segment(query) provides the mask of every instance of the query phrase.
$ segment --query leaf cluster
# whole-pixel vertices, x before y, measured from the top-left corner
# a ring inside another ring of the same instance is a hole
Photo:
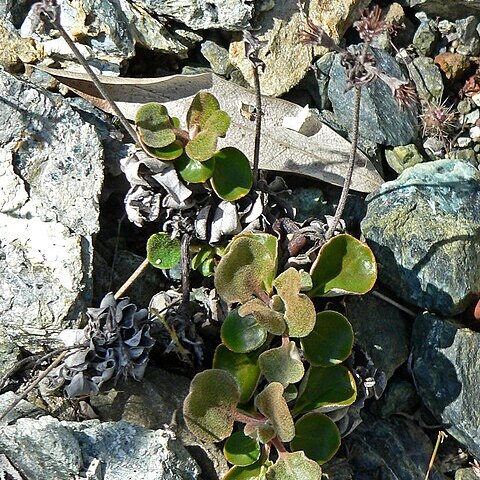
[[[241,151],[233,147],[227,147],[217,150],[218,139],[226,135],[230,124],[230,117],[225,111],[221,110],[217,99],[209,92],[199,92],[194,98],[187,114],[186,120],[187,124],[186,129],[182,129],[179,118],[169,116],[166,106],[155,102],[148,103],[139,108],[136,115],[136,128],[140,142],[146,151],[152,156],[163,161],[173,161],[179,175],[185,182],[195,184],[209,182],[214,191],[221,199],[232,202],[246,196],[254,183],[249,161]]]
[[[316,312],[312,298],[349,294],[362,294],[371,289],[376,279],[376,265],[374,257],[368,246],[348,234],[334,237],[324,245],[309,273],[291,268],[278,272],[278,242],[275,236],[264,233],[241,233],[231,240],[213,274],[218,295],[233,307],[221,328],[222,343],[216,349],[212,369],[204,371],[196,376],[184,404],[184,417],[188,427],[199,439],[207,441],[226,440],[223,453],[233,466],[224,479],[318,479],[321,475],[320,465],[333,457],[340,445],[340,433],[336,425],[327,414],[352,404],[356,397],[356,385],[353,375],[343,363],[351,353],[354,339],[351,325],[343,315],[334,311]],[[270,446],[275,446],[279,456],[275,463],[269,460]],[[233,431],[236,420],[244,424],[243,429]]]

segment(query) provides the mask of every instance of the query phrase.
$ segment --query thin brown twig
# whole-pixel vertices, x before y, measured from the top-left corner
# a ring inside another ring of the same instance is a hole
[[[261,134],[262,114],[261,85],[260,87],[259,70],[260,66],[254,63],[253,66],[253,73],[256,101],[255,131],[254,149],[253,166],[253,178],[254,186],[257,186],[259,171],[260,149]]]
[[[188,305],[190,301],[190,257],[189,253],[190,243],[190,234],[184,233],[181,239],[181,258],[182,280],[182,303],[184,307]]]
[[[115,300],[118,300],[127,290],[147,268],[149,264],[148,258],[145,258],[139,266],[125,282],[118,290],[114,295]]]
[[[440,445],[446,437],[447,436],[445,432],[441,430],[438,433],[437,439],[432,454],[424,480],[428,480],[431,470],[433,467],[438,451]]]
[[[371,293],[378,298],[394,306],[400,310],[401,310],[407,314],[412,317],[416,317],[417,315],[415,312],[385,295],[375,290],[374,289]]]

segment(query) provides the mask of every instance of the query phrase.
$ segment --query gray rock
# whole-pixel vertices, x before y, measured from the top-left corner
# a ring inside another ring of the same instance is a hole
[[[462,19],[456,21],[456,30],[459,37],[459,45],[456,49],[458,54],[476,56],[480,53],[480,38],[477,29],[480,20],[474,16],[469,16],[469,17]]]
[[[36,420],[21,418],[14,425],[0,426],[0,451],[6,455],[27,480],[71,480],[81,474],[85,475],[87,469],[96,470],[102,480],[171,480],[199,478],[200,470],[180,442],[172,439],[170,431],[163,429],[153,431],[123,421],[112,423],[103,423],[93,420],[80,423],[74,422],[61,422],[49,416],[45,416]]]
[[[370,407],[372,412],[383,418],[387,418],[398,413],[408,413],[419,403],[420,399],[413,384],[406,380],[399,378],[393,377],[389,382],[382,396],[377,402],[373,402]]]
[[[367,214],[361,225],[362,231],[379,264],[379,280],[406,301],[446,316],[461,313],[479,293],[480,273],[477,263],[480,253],[480,172],[470,164],[459,160],[440,160],[433,162],[418,164],[406,170],[394,181],[385,183],[379,190],[367,197]]]
[[[418,11],[423,11],[433,18],[438,17],[452,20],[464,18],[470,15],[480,14],[480,3],[476,0],[450,0],[447,2],[444,0],[408,0],[410,7],[414,7]]]
[[[420,100],[424,102],[430,102],[441,103],[444,88],[441,73],[438,67],[432,58],[423,56],[420,56],[413,59],[410,70],[412,79],[415,85]]]
[[[76,326],[78,314],[83,310],[91,295],[92,235],[98,231],[98,200],[103,180],[103,147],[93,127],[84,121],[69,105],[67,100],[44,91],[0,70],[0,87],[2,94],[0,145],[0,292],[0,341],[14,343],[31,351],[39,351],[42,343],[47,343],[62,329]]]
[[[416,480],[424,478],[433,448],[427,435],[417,426],[411,422],[395,418],[385,420],[377,419],[369,414],[362,417],[364,421],[354,432],[345,439],[349,453],[349,461],[353,468],[355,480],[370,480],[374,479],[391,480]],[[434,467],[430,473],[430,480],[445,480],[444,476]]]
[[[0,339],[0,382],[5,374],[16,364],[19,359],[20,355],[20,350],[18,346],[13,343],[9,342],[2,342]]]
[[[0,425],[4,424],[7,425],[14,424],[18,419],[23,418],[37,419],[47,414],[44,410],[42,410],[26,400],[20,400],[13,409],[12,407],[18,400],[19,396],[10,391],[0,395],[0,417],[5,415],[0,423]]]
[[[227,30],[241,30],[248,27],[253,14],[254,6],[250,0],[181,0],[171,1],[157,0],[136,0],[137,4],[152,14],[168,17],[182,23],[195,30],[209,29],[216,28]]]
[[[478,398],[480,394],[480,372],[478,368],[480,360],[480,334],[465,328],[460,328],[450,321],[426,313],[417,317],[414,324],[412,337],[413,373],[418,392],[426,406],[442,423],[450,434],[470,451],[476,457],[480,457],[480,412],[478,408]]]
[[[400,109],[392,94],[389,86],[378,78],[362,89],[360,113],[360,135],[379,144],[396,146],[410,143],[416,136],[418,124],[416,107]],[[347,130],[351,130],[354,100],[354,88],[346,93],[346,75],[344,67],[340,63],[340,55],[336,53],[330,73],[330,80],[328,88],[328,94],[338,121]],[[391,76],[405,80],[406,78],[395,59],[381,49],[370,49],[376,58],[379,69]]]
[[[330,70],[335,56],[334,52],[329,52],[321,57],[320,59],[315,62],[315,69],[316,79],[318,87],[316,94],[316,106],[321,110],[328,109],[331,105],[330,101],[328,97],[328,86]]]
[[[463,468],[461,469],[456,471],[455,474],[455,480],[479,480],[478,469],[470,468]]]
[[[360,296],[352,296],[346,297],[346,315],[353,327],[355,335],[355,340],[368,354],[379,371],[384,371],[387,380],[391,377],[396,369],[407,360],[409,352],[409,321],[405,314],[390,304],[370,294]]]
[[[232,64],[230,63],[228,50],[217,43],[207,40],[202,44],[201,48],[201,52],[204,57],[208,60],[211,66],[213,72],[219,75],[224,76],[228,76],[234,68]]]
[[[424,161],[422,156],[414,144],[394,147],[392,150],[386,150],[385,152],[386,160],[390,167],[396,172],[400,174],[406,169]]]
[[[438,33],[432,29],[429,20],[421,22],[416,31],[413,40],[413,44],[420,55],[429,56],[433,52],[436,42],[438,38]]]
[[[309,218],[313,217],[322,219],[325,214],[331,214],[331,207],[328,206],[323,194],[322,190],[316,187],[307,187],[303,188],[301,187],[293,190],[289,201],[292,207],[296,209],[296,220],[302,222]]]

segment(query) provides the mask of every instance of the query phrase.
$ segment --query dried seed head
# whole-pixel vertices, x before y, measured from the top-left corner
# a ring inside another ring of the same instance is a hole
[[[370,42],[384,32],[391,33],[395,31],[396,27],[388,22],[381,18],[382,11],[378,5],[375,5],[372,9],[364,11],[361,18],[353,24],[359,33],[360,37],[366,42]]]

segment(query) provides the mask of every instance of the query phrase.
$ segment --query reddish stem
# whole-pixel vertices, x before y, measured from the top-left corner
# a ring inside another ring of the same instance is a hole
[[[274,445],[280,456],[285,453],[287,453],[287,451],[284,446],[283,444],[278,437],[279,436],[277,436],[273,438],[270,443]]]

